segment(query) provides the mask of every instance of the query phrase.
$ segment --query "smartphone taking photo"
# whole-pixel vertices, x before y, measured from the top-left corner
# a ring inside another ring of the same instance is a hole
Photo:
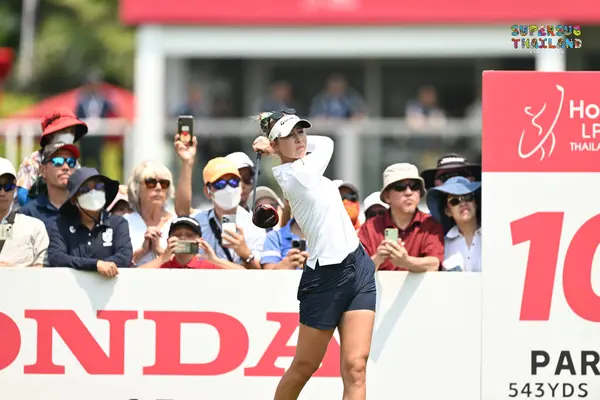
[[[306,240],[304,239],[301,239],[297,240],[292,240],[292,247],[300,250],[301,251],[306,251]]]
[[[189,147],[192,143],[192,139],[194,134],[194,120],[193,116],[186,115],[178,116],[178,125],[177,132],[179,136],[179,140],[187,146]]]
[[[174,254],[197,254],[199,249],[199,246],[197,241],[189,240],[178,240],[176,246],[174,250]]]
[[[390,241],[397,242],[399,238],[398,228],[386,228],[384,232],[384,239]]]
[[[0,240],[8,240],[12,239],[13,235],[13,229],[12,231],[13,225],[11,224],[4,224],[0,225]]]
[[[221,228],[222,232],[237,232],[236,217],[235,213],[232,215],[223,215]],[[227,240],[223,238],[221,242],[225,245],[230,244]]]

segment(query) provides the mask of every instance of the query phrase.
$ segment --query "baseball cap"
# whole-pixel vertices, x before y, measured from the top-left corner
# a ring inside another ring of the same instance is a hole
[[[383,192],[393,183],[407,179],[411,179],[420,181],[424,188],[424,180],[419,174],[417,167],[415,165],[407,163],[397,163],[389,166],[384,170],[383,175],[383,186],[380,195],[380,200],[384,202],[383,196]]]
[[[231,161],[236,165],[238,169],[246,168],[250,168],[254,169],[254,164],[247,154],[243,152],[233,152],[235,153],[228,154],[225,158]]]
[[[370,195],[366,197],[363,203],[363,208],[365,212],[371,207],[375,205],[380,205],[386,208],[389,208],[389,205],[383,202],[380,198],[381,192],[377,191],[370,194]]]
[[[268,198],[272,199],[276,201],[280,207],[284,208],[284,205],[282,201],[272,189],[266,186],[260,186],[256,188],[256,200],[258,200],[264,198]]]
[[[333,182],[338,188],[345,187],[351,190],[355,193],[358,194],[359,192],[357,186],[353,183],[349,181],[338,180],[334,180]]]
[[[297,126],[304,128],[310,128],[312,125],[308,120],[299,118],[297,115],[287,115],[287,114],[283,116],[275,123],[268,136],[269,140],[273,141],[278,138],[283,138],[289,136],[293,128]]]
[[[214,182],[223,176],[230,174],[234,175],[241,179],[241,177],[237,167],[232,161],[224,157],[218,157],[210,160],[204,168],[203,171],[203,179],[205,184]]]
[[[17,174],[15,169],[11,162],[8,159],[0,157],[0,176],[5,174],[9,174],[15,177],[16,179]]]
[[[75,158],[80,158],[80,152],[78,148],[73,144],[59,143],[51,144],[45,146],[43,150],[42,157],[42,163],[46,163],[58,150],[63,149],[67,150],[71,152]]]
[[[172,220],[169,230],[169,237],[175,229],[179,226],[186,226],[192,229],[196,233],[200,236],[202,236],[201,228],[199,222],[192,218],[188,216],[182,216],[176,218]]]

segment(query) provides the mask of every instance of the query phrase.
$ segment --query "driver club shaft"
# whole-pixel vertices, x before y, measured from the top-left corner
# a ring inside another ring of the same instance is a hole
[[[256,161],[253,183],[253,194],[251,211],[254,212],[254,211],[256,207],[256,192],[258,184],[258,178],[262,153],[263,152],[257,152],[256,155],[257,156]]]

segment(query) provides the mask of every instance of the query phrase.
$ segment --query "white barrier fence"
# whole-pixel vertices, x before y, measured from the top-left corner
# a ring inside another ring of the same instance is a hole
[[[228,399],[261,400],[272,398],[277,382],[294,355],[298,323],[296,294],[300,271],[241,271],[125,270],[114,280],[106,280],[94,274],[62,269],[0,270],[0,398],[4,400],[157,400]],[[369,399],[452,400],[475,400],[480,398],[481,356],[480,274],[416,274],[381,271],[378,275],[378,313],[368,371]],[[306,387],[301,399],[338,399],[343,396],[338,359],[339,346],[337,340],[332,344],[318,374]]]

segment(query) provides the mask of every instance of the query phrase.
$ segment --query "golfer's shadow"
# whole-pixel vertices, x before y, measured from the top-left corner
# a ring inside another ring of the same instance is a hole
[[[425,274],[408,273],[408,274],[391,306],[383,316],[379,325],[374,332],[370,357],[374,362],[378,361],[395,326],[424,278]],[[377,298],[377,310],[379,310],[383,293],[379,292]],[[383,285],[378,285],[378,291],[382,290]]]
[[[118,278],[106,278],[98,274],[100,273],[89,271],[72,271],[72,272],[79,287],[85,291],[88,296],[92,310],[95,312],[105,309],[113,294],[115,285],[117,282]]]

